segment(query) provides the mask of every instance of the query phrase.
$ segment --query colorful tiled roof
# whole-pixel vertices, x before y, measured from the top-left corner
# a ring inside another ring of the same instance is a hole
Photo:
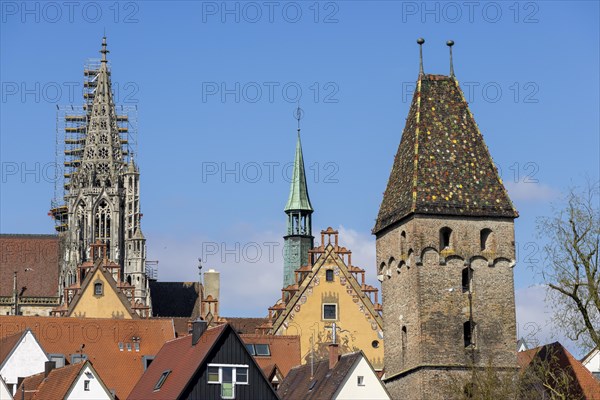
[[[516,218],[518,214],[507,194],[490,154],[457,81],[451,77],[439,75],[420,75],[401,140],[390,175],[373,232],[376,233],[412,214],[497,217]]]
[[[27,287],[23,293],[23,297],[53,297],[58,296],[59,277],[59,238],[55,235],[0,234],[0,296],[13,296],[13,273],[17,270],[18,290]]]
[[[141,319],[137,320],[55,317],[11,316],[0,316],[0,339],[30,328],[44,350],[48,353],[64,355],[69,363],[71,355],[81,352],[86,354],[108,389],[114,389],[119,400],[126,399],[130,392],[144,372],[143,356],[157,354],[165,342],[175,338],[172,320],[155,320]],[[139,344],[139,352],[135,350],[134,337]],[[119,343],[123,344],[123,350],[119,348]]]
[[[301,364],[301,359],[300,336],[249,334],[241,334],[240,337],[246,344],[268,344],[270,349],[270,356],[254,356],[254,358],[266,375],[268,370],[276,365],[280,372],[285,378],[292,367]]]
[[[570,375],[572,380],[571,384],[571,388],[572,393],[577,393],[582,395],[585,400],[600,400],[600,382],[594,377],[590,371],[558,342],[554,342],[543,346],[517,353],[517,358],[519,366],[523,369],[528,368],[534,361],[542,361],[549,362],[549,367],[559,368]]]
[[[292,368],[278,389],[277,394],[284,399],[305,399],[303,400],[317,399],[321,400],[332,399],[342,383],[346,380],[346,376],[350,373],[354,365],[364,356],[361,351],[348,353],[341,356],[333,369],[329,370],[329,359],[317,361],[313,366],[306,364]],[[311,367],[314,372],[311,380]]]

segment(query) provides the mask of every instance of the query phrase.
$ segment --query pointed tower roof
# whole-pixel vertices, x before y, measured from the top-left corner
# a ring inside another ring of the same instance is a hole
[[[110,72],[108,68],[106,36],[102,42],[102,48],[100,52],[102,56],[100,65],[96,75],[94,95],[86,134],[85,145],[80,171],[85,171],[101,178],[114,177],[123,164],[123,152],[117,122],[115,107],[111,87]]]
[[[490,154],[457,81],[454,77],[420,73],[416,89],[403,133],[373,231],[374,234],[413,214],[516,218],[518,215],[504,187]]]
[[[284,211],[302,210],[313,211],[310,201],[307,186],[302,149],[300,135],[300,128],[298,132],[294,165],[289,197]]]

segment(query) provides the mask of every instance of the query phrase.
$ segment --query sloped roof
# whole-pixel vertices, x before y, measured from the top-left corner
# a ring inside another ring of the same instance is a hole
[[[21,339],[26,333],[25,331],[19,332],[7,336],[0,339],[0,368],[2,367]]]
[[[256,334],[256,330],[262,325],[268,322],[270,320],[265,317],[222,317],[223,320],[231,325],[234,330],[239,334]]]
[[[94,289],[93,285],[91,285],[92,281],[95,281],[94,277],[98,271],[103,276],[110,288],[116,295],[119,300],[132,319],[137,319],[140,315],[133,311],[130,300],[126,296],[117,286],[117,283],[110,272],[105,269],[102,265],[104,261],[98,258],[95,265],[87,274],[84,280],[81,284],[81,288],[73,298],[69,305],[67,316],[71,316],[77,305],[83,296],[88,290],[93,291]]]
[[[22,393],[21,388],[25,388],[23,400],[37,400],[64,399],[80,374],[88,366],[98,375],[89,361],[70,365],[64,367],[52,370],[46,378],[44,372],[25,378],[19,387],[15,395],[15,399],[21,400]],[[102,383],[101,377],[99,378]]]
[[[437,75],[420,75],[402,136],[379,211],[373,234],[378,232],[412,214],[496,217],[516,218],[518,215],[503,185],[488,149],[459,86],[458,81],[452,77]]]
[[[276,333],[289,316],[291,312],[304,294],[313,280],[318,276],[318,272],[323,266],[328,258],[331,260],[339,267],[340,271],[357,294],[359,299],[376,322],[381,331],[383,328],[383,320],[380,314],[375,310],[374,305],[369,296],[363,294],[361,286],[358,282],[353,274],[348,271],[348,268],[336,252],[336,249],[331,243],[324,247],[324,251],[312,266],[311,273],[308,278],[305,278],[301,283],[298,289],[291,298],[285,305],[285,309],[281,312],[275,320],[270,331],[272,333]]]
[[[523,369],[528,368],[531,363],[538,360],[545,361],[551,361],[548,366],[558,368],[570,374],[573,380],[572,385],[573,391],[583,394],[585,400],[600,400],[600,382],[594,377],[590,371],[558,342],[554,342],[543,346],[517,353],[517,358],[519,366]]]
[[[246,344],[268,344],[270,348],[270,356],[254,356],[254,358],[262,370],[268,375],[267,371],[271,369],[276,365],[280,372],[285,377],[292,367],[301,364],[301,359],[300,336],[249,334],[241,334],[240,337]]]
[[[159,320],[139,319],[135,320],[61,317],[0,316],[0,339],[30,328],[39,341],[44,350],[48,353],[64,354],[68,362],[71,355],[79,352],[82,344],[86,344],[83,350],[108,389],[114,389],[119,400],[126,399],[130,392],[144,372],[142,358],[146,355],[156,355],[165,342],[175,337],[172,320]],[[134,346],[128,352],[126,344],[133,342],[132,337],[139,337],[140,351],[136,352]],[[124,350],[120,351],[118,342],[124,343]]]
[[[150,292],[153,316],[160,317],[185,317],[193,319],[199,316],[199,299],[201,292],[201,285],[197,282],[160,282],[150,280]]]
[[[165,343],[146,372],[135,386],[128,398],[129,400],[176,399],[183,391],[222,334],[229,326],[226,324],[207,329],[195,346],[192,346],[192,335],[185,336]],[[172,370],[159,391],[154,391],[155,386],[162,374],[165,370]]]
[[[0,296],[13,296],[13,273],[17,270],[18,291],[23,287],[27,288],[22,295],[26,297],[58,297],[59,275],[59,239],[57,235],[7,234],[0,234],[0,274]]]
[[[318,399],[322,400],[331,399],[338,390],[348,374],[351,372],[355,364],[359,362],[364,356],[361,351],[348,353],[341,356],[333,369],[329,370],[329,359],[317,361],[314,365],[314,374],[311,380],[311,365],[307,364],[295,367],[291,369],[286,377],[279,387],[277,392],[280,397],[286,399]]]

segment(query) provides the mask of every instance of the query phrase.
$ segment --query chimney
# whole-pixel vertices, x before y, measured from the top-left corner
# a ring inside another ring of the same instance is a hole
[[[338,344],[336,343],[333,343],[329,344],[329,370],[333,369],[336,365],[338,361],[339,357],[338,352]]]
[[[214,269],[210,269],[204,273],[204,295],[205,299],[209,296],[211,296],[213,301],[218,302],[220,295],[220,273]],[[218,317],[218,308],[217,303],[213,303],[212,308],[209,304],[210,309],[209,310],[215,318]]]
[[[207,322],[199,319],[197,319],[192,322],[192,346],[195,346],[198,342],[201,337],[206,330],[208,326]]]
[[[53,361],[46,361],[45,363],[45,367],[44,376],[47,377],[48,377],[49,373],[56,367],[56,363]]]

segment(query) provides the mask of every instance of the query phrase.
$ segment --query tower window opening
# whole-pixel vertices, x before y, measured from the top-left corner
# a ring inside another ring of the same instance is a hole
[[[492,231],[490,229],[486,228],[487,229],[482,229],[480,232],[480,245],[481,251],[490,250],[491,238]]]
[[[471,292],[472,290],[473,269],[471,267],[467,267],[462,270],[462,287],[463,293]]]
[[[440,250],[449,249],[451,246],[451,237],[452,231],[449,227],[445,227],[440,230]]]
[[[407,349],[407,328],[408,327],[404,326],[402,328],[402,340],[401,344],[402,348],[402,362],[404,365],[406,351]]]
[[[466,321],[463,325],[464,347],[466,348],[475,347],[475,341],[476,323],[471,321]]]

